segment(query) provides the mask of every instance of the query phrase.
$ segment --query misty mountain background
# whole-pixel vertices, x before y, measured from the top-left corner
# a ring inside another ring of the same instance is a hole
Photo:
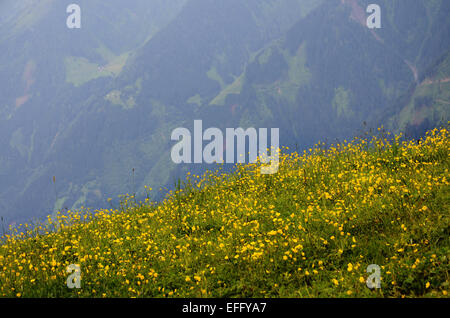
[[[448,122],[450,105],[450,0],[259,0],[38,0],[0,0],[0,214],[10,224],[44,216],[65,209],[109,207],[108,199],[125,193],[143,195],[145,184],[155,189],[155,198],[160,198],[159,187],[171,188],[178,177],[215,166],[175,165],[170,158],[172,130],[178,127],[192,128],[194,119],[202,119],[204,127],[280,128],[280,144],[302,150],[319,141],[333,142],[357,135],[363,129],[382,126],[393,132],[402,132],[412,138],[418,138],[427,130]],[[368,29],[366,7],[375,2],[382,8],[382,29]],[[68,29],[66,8],[73,1],[81,7],[82,29]]]

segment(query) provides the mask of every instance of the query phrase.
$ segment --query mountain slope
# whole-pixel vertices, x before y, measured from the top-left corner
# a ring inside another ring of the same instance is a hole
[[[224,89],[210,104],[212,109],[207,113],[223,112],[229,116],[234,115],[239,124],[246,126],[275,126],[287,129],[280,135],[287,136],[283,144],[309,145],[321,139],[345,138],[353,134],[366,122],[373,127],[387,122],[386,116],[381,115],[393,110],[400,101],[439,58],[450,49],[447,39],[450,25],[443,16],[450,11],[449,2],[436,2],[412,1],[407,3],[400,1],[379,3],[383,9],[383,28],[378,30],[369,30],[365,24],[365,9],[368,1],[329,1],[295,25],[284,37],[257,55],[248,65],[245,72],[233,83]],[[448,115],[450,108],[444,107],[440,112]],[[430,126],[437,125],[441,121],[432,121]],[[414,21],[414,27],[408,25],[408,21]],[[428,12],[428,16],[423,17],[423,12]],[[429,32],[416,30],[434,30]]]
[[[448,86],[443,86],[440,94],[435,89],[423,91],[419,86],[433,67],[446,69],[442,57],[449,52],[449,22],[447,18],[450,8],[449,1],[379,1],[382,10],[382,29],[371,30],[365,25],[367,0],[249,0],[132,1],[127,5],[136,10],[127,10],[118,0],[105,7],[98,0],[82,3],[87,20],[80,33],[54,29],[52,21],[62,20],[58,12],[65,12],[63,3],[47,12],[47,19],[32,19],[34,28],[40,25],[46,32],[33,33],[32,28],[19,29],[11,40],[23,49],[23,54],[11,49],[0,50],[0,74],[12,74],[9,81],[8,76],[0,76],[0,204],[9,223],[66,209],[76,209],[82,206],[104,207],[109,205],[108,198],[124,193],[145,194],[144,185],[150,185],[156,189],[172,186],[173,181],[187,172],[200,172],[211,167],[202,165],[174,165],[170,159],[171,131],[177,127],[192,128],[194,119],[202,119],[205,127],[249,127],[280,128],[281,144],[304,149],[320,140],[330,142],[351,137],[358,133],[364,122],[370,127],[383,125],[396,131],[413,131],[416,136],[448,119]],[[418,96],[433,94],[433,102],[425,115],[411,115],[412,96],[417,92]],[[428,117],[429,124],[410,128],[424,120],[416,120],[414,116]],[[109,17],[105,28],[97,17]],[[49,37],[56,40],[47,45]]]
[[[120,72],[128,55],[146,42],[175,17],[184,5],[185,0],[163,1],[157,0],[150,2],[141,0],[123,1],[108,1],[109,5],[99,0],[78,2],[82,8],[82,29],[69,31],[66,26],[66,8],[70,1],[41,1],[29,0],[18,3],[14,1],[2,1],[2,10],[12,10],[1,20],[0,37],[0,203],[3,216],[10,220],[40,216],[52,211],[58,194],[51,183],[52,176],[59,173],[49,159],[59,137],[64,134],[65,129],[70,128],[81,114],[85,100],[110,83]],[[62,166],[61,170],[73,170],[74,166]],[[73,174],[84,173],[75,170]],[[104,70],[98,69],[104,65]],[[67,153],[60,156],[71,155]]]
[[[430,67],[428,71],[423,73],[420,82],[412,86],[408,92],[398,101],[396,106],[383,115],[389,119],[387,127],[399,131],[404,131],[407,136],[414,138],[419,138],[423,131],[431,128],[439,123],[443,124],[448,122],[450,114],[450,52],[439,58],[434,66]]]

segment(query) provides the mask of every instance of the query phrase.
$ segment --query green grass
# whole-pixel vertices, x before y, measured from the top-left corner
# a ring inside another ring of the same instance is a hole
[[[103,77],[115,77],[120,74],[128,58],[129,53],[125,53],[119,56],[115,56],[110,52],[106,54],[105,49],[98,49],[97,51],[102,57],[107,58],[107,64],[101,69],[99,69],[100,65],[91,62],[87,59],[82,57],[66,57],[64,62],[66,67],[66,81],[77,87],[82,85],[92,80]]]
[[[221,91],[219,95],[214,98],[210,103],[210,105],[216,105],[223,106],[225,103],[227,96],[231,94],[239,94],[241,93],[244,79],[244,72],[243,74],[237,78],[236,78],[234,82]]]
[[[124,196],[120,208],[92,212],[85,210],[60,214],[44,225],[24,226],[4,238],[0,248],[0,296],[9,297],[448,297],[450,240],[449,135],[446,129],[430,131],[423,141],[400,142],[400,137],[390,138],[381,132],[379,137],[328,147],[320,144],[301,155],[282,150],[278,174],[260,175],[260,164],[237,165],[235,173],[211,172],[201,176],[188,175],[164,201],[157,204],[147,199],[140,203],[132,196]],[[79,264],[81,271],[81,289],[70,289],[66,286],[67,274],[66,269],[69,264]],[[366,287],[367,267],[372,264],[380,265],[381,289],[370,289]]]

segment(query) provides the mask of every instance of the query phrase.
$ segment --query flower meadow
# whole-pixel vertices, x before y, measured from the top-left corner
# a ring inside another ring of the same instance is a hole
[[[420,140],[407,141],[380,131],[376,136],[360,138],[330,146],[320,143],[300,155],[285,148],[281,150],[279,172],[272,175],[260,175],[258,163],[236,165],[234,172],[225,172],[219,168],[200,176],[188,174],[185,180],[161,202],[155,203],[148,198],[138,203],[133,196],[125,195],[118,209],[67,211],[36,225],[21,225],[2,237],[0,248],[0,296],[7,297],[304,297],[448,297],[450,244],[449,133],[446,128],[431,130]],[[381,270],[381,288],[370,289],[365,285],[369,274],[365,271],[370,264],[378,264]],[[67,282],[69,264],[77,264],[81,271],[81,288],[68,289]]]

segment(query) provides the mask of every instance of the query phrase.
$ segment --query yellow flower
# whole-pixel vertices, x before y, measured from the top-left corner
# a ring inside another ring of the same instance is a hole
[[[430,286],[430,282],[427,282],[425,285],[426,288],[428,289]]]
[[[346,266],[348,266],[347,269],[347,271],[351,272],[353,270],[353,266],[352,263],[350,263]]]

